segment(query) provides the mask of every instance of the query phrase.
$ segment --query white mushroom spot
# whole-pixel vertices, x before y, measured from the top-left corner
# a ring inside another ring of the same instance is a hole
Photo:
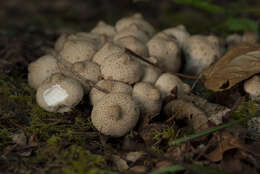
[[[50,106],[54,106],[63,101],[68,97],[68,95],[66,91],[67,90],[65,90],[59,85],[57,84],[53,86],[45,91],[44,90],[43,97],[46,103]]]

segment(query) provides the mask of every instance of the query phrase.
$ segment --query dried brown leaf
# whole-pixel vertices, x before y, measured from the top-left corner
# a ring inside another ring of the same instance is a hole
[[[246,44],[244,43],[232,49],[215,63],[203,71],[204,83],[205,87],[211,90],[216,91],[221,91],[229,89],[238,83],[260,72],[260,45],[254,44]]]

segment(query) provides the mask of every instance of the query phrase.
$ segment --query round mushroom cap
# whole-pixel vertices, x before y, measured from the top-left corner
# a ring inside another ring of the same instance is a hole
[[[72,65],[72,71],[75,72],[81,76],[84,80],[88,80],[92,82],[94,84],[98,82],[98,81],[102,79],[102,75],[101,74],[99,65],[91,61],[85,61],[83,62],[78,62]],[[86,87],[85,90],[85,92],[88,92],[90,89],[90,87]],[[78,80],[80,80],[79,78]]]
[[[107,35],[105,36],[112,38],[116,33],[116,31],[114,27],[110,25],[109,25],[103,21],[99,21],[96,27],[91,30],[91,33],[95,33],[103,35]]]
[[[185,73],[190,74],[197,75],[199,74],[206,68],[216,61],[221,55],[221,50],[220,45],[217,45],[215,41],[214,43],[212,37],[210,37],[199,35],[194,35],[189,38],[185,44],[184,49],[186,64],[184,70]]]
[[[122,53],[123,51],[124,53],[124,49],[115,44],[111,42],[107,42],[102,48],[97,51],[92,60],[94,62],[98,64],[98,65],[102,65],[105,62],[106,58],[112,55],[117,55]]]
[[[64,45],[64,44],[66,41],[69,35],[68,33],[64,33],[56,40],[55,45],[54,47],[57,52],[59,52],[63,49]]]
[[[177,43],[178,43],[181,48],[183,47],[186,41],[190,36],[190,35],[186,29],[185,26],[181,25],[178,25],[178,26],[166,29],[161,32],[168,34],[167,35],[173,36],[172,37],[176,38]]]
[[[87,60],[91,60],[93,56],[96,52],[97,51],[97,47],[91,42],[90,42],[87,40],[67,40],[64,44],[64,46],[62,50],[61,50],[59,54],[60,54],[61,58],[70,63],[73,64],[77,62],[85,61]]]
[[[260,100],[260,76],[258,75],[256,75],[254,76],[250,79],[245,82],[244,84],[244,88],[245,92],[249,94],[250,98],[253,100]]]
[[[130,26],[119,31],[115,36],[113,40],[116,42],[118,40],[123,37],[130,36],[132,36],[136,38],[144,43],[145,43],[149,40],[149,36],[140,28],[135,24],[131,24]]]
[[[51,112],[57,112],[61,113],[68,112],[81,101],[82,98],[84,93],[81,85],[77,80],[64,76],[63,75],[58,73],[59,74],[54,74],[43,83],[37,90],[36,96],[36,100],[39,106],[43,108],[45,110]]]
[[[177,88],[177,96],[180,97],[184,95],[184,94],[189,92],[191,88],[190,89],[189,85],[181,81],[181,79],[174,75],[169,73],[163,73],[158,79],[155,84],[155,88],[156,87],[160,90],[161,94],[161,97],[164,98],[171,95],[172,90],[176,88]]]
[[[28,80],[29,86],[30,86],[35,89],[37,89],[43,82],[45,80],[53,74],[59,72],[59,69],[57,64],[57,60],[51,55],[44,55],[35,61],[29,64],[28,67]]]
[[[140,113],[139,108],[135,101],[132,98],[132,97],[126,94],[120,93],[111,93],[106,95],[95,105],[94,106],[91,115],[91,119],[93,124],[101,133],[115,137],[120,137],[124,135],[134,128],[138,121]]]
[[[131,95],[132,93],[132,87],[129,85],[121,82],[109,80],[102,80],[97,83],[96,82],[96,86],[100,87],[100,88],[105,90],[110,93],[124,93],[128,95]],[[100,99],[106,95],[106,93],[98,89],[94,88],[92,88],[89,94],[90,102],[93,105],[95,105]]]
[[[143,70],[141,65],[138,61],[137,62],[133,56],[126,53],[122,53],[118,55],[113,55],[109,56],[101,66],[101,72],[104,78],[105,79],[114,80],[124,82],[130,84],[132,84],[140,80],[143,74]]]
[[[148,64],[145,64],[143,65],[144,69],[143,67],[144,71],[144,74],[141,80],[142,82],[146,82],[149,83],[154,84],[159,77],[162,73],[161,70],[153,66]]]
[[[119,31],[125,28],[128,28],[130,25],[135,24],[144,31],[151,37],[154,33],[155,31],[152,25],[146,21],[144,20],[142,15],[138,13],[137,13],[132,16],[123,18],[117,21],[116,25],[115,26],[116,30]]]
[[[141,113],[145,115],[153,116],[159,114],[161,110],[162,102],[160,95],[160,92],[156,87],[149,83],[143,82],[139,82],[134,85],[133,90],[132,96],[137,102],[139,104]]]
[[[171,72],[178,72],[180,68],[181,64],[180,51],[180,49],[178,45],[175,40],[170,38],[166,39],[160,37],[156,37],[152,39],[147,43],[149,54],[151,56],[157,57],[159,65],[166,71]]]
[[[148,55],[148,50],[145,44],[139,40],[135,37],[131,36],[125,36],[127,37],[122,37],[116,41],[117,44],[123,47],[127,48],[132,51],[138,55],[143,57],[147,57]]]

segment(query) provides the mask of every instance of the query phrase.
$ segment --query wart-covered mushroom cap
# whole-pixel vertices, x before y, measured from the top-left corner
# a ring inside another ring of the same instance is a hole
[[[251,79],[250,79],[246,81],[245,81],[244,85],[244,89],[246,93],[248,93],[251,99],[254,100],[260,100],[260,76],[258,75],[253,76]]]
[[[163,73],[158,79],[155,84],[155,88],[156,87],[160,90],[162,98],[164,98],[171,95],[173,89],[177,88],[177,97],[181,97],[182,96],[186,93],[190,92],[191,89],[189,85],[181,81],[181,79],[174,75],[169,73]]]
[[[137,102],[139,104],[141,113],[145,115],[154,116],[160,113],[161,109],[162,102],[161,97],[160,91],[154,86],[152,84],[144,82],[139,82],[134,85],[133,90],[132,96]]]
[[[137,62],[133,56],[124,52],[118,55],[113,55],[109,56],[101,66],[101,72],[104,78],[104,79],[120,81],[125,83],[132,84],[139,81],[143,75],[143,70],[141,65],[138,61]]]
[[[115,37],[113,36],[117,33],[116,32],[115,28],[111,25],[108,24],[103,21],[99,21],[97,25],[91,30],[91,33],[95,33],[103,35],[105,35],[110,38]]]
[[[107,58],[112,55],[118,55],[122,53],[123,51],[124,53],[124,48],[121,47],[117,45],[112,42],[107,42],[102,48],[97,51],[92,60],[94,62],[100,65],[101,65],[105,62],[106,58]]]
[[[30,86],[35,89],[37,89],[43,82],[45,80],[53,74],[59,72],[59,68],[58,67],[56,58],[51,55],[44,55],[35,61],[29,64],[28,67],[28,80],[29,86]]]
[[[84,93],[81,85],[77,80],[70,78],[58,73],[59,74],[54,74],[43,83],[37,90],[36,96],[36,100],[39,106],[43,108],[45,110],[51,112],[60,112],[58,113],[68,112],[81,101],[82,98]]]
[[[120,93],[111,93],[106,95],[95,105],[94,106],[91,115],[91,119],[93,124],[101,133],[115,137],[119,137],[124,135],[134,128],[139,118],[140,113],[139,108],[135,101],[132,98],[132,97],[126,94]]]
[[[147,45],[149,53],[149,55],[157,58],[158,60],[158,62],[161,67],[162,68],[169,72],[178,72],[180,68],[181,64],[180,52],[180,48],[176,42],[176,40],[169,37],[165,37],[164,33],[163,35],[162,33],[162,37],[160,33],[160,35],[157,35],[148,42]]]
[[[206,68],[216,61],[221,55],[221,49],[220,42],[216,42],[216,37],[211,36],[195,35],[189,38],[186,42],[184,48],[185,57],[186,63],[184,70],[184,72],[188,74],[197,75],[199,74]]]
[[[102,89],[106,90],[106,92],[112,93],[123,93],[129,95],[133,94],[132,93],[132,87],[129,85],[125,83],[120,82],[111,80],[102,80],[97,83],[96,82],[96,86],[101,88]],[[89,95],[90,101],[91,104],[94,105],[101,99],[106,95],[105,91],[102,91],[96,88],[92,88]]]
[[[137,13],[132,16],[123,18],[118,21],[117,22],[115,26],[116,30],[119,31],[123,29],[128,28],[130,25],[135,24],[144,31],[151,37],[154,34],[155,30],[151,24],[144,20],[143,16],[141,14]]]

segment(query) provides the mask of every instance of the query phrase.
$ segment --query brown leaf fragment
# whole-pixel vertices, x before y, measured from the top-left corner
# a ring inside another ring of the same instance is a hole
[[[129,167],[126,161],[121,158],[121,157],[117,155],[113,155],[112,158],[112,160],[115,164],[120,172],[124,171],[128,169],[129,169]]]
[[[14,134],[12,137],[12,141],[18,145],[23,146],[25,146],[27,143],[27,138],[24,133],[20,133],[18,134]]]
[[[131,152],[127,153],[126,158],[126,160],[134,163],[138,160],[145,156],[146,154],[147,153],[140,151],[136,151],[138,152]]]
[[[209,89],[215,91],[220,91],[227,90],[231,88],[238,83],[260,72],[260,45],[254,44],[242,43],[244,44],[239,45],[232,49],[216,62],[207,68],[203,72],[204,82],[204,86]]]

